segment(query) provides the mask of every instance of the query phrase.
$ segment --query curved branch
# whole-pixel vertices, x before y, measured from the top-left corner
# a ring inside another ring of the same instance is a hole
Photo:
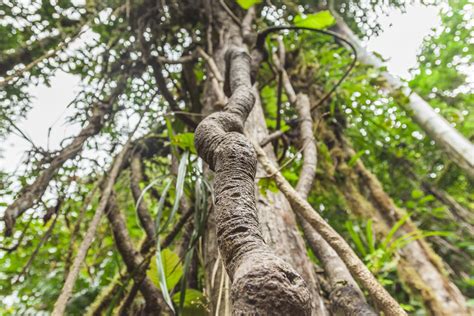
[[[99,204],[92,220],[90,223],[85,236],[79,248],[77,255],[74,260],[73,264],[64,284],[60,294],[54,306],[54,309],[52,313],[53,316],[62,316],[66,308],[66,305],[70,297],[76,280],[78,276],[83,262],[92,243],[99,224],[108,202],[110,195],[112,194],[113,186],[121,170],[124,160],[130,149],[131,141],[129,140],[125,145],[121,152],[117,156],[108,174]]]

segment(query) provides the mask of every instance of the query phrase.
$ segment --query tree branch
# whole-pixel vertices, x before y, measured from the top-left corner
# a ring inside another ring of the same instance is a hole
[[[346,315],[355,315],[359,314],[368,315],[376,315],[366,302],[362,293],[359,288],[357,283],[352,277],[345,264],[333,249],[309,223],[299,214],[299,213],[295,213],[310,247],[321,262],[331,285],[331,290],[330,297],[332,310],[336,313],[340,312]],[[285,48],[282,40],[278,37],[279,51],[279,57],[273,53],[273,59],[280,71],[283,86],[288,98],[297,111],[303,158],[303,162],[296,188],[296,190],[303,199],[307,199],[312,187],[316,173],[317,161],[317,150],[316,143],[313,132],[313,121],[311,113],[311,107],[309,98],[306,94],[300,93],[296,95],[290,80],[284,67]]]
[[[135,250],[133,244],[129,235],[125,220],[117,205],[115,196],[112,192],[108,202],[108,210],[106,213],[113,232],[115,243],[120,254],[127,268],[127,270],[136,284],[140,284],[140,290],[144,297],[146,302],[146,312],[151,315],[160,315],[163,309],[166,309],[166,303],[164,302],[160,291],[145,274],[147,265],[148,264],[142,265],[143,260],[138,251]]]
[[[48,167],[40,172],[38,176],[32,184],[23,187],[15,201],[7,207],[4,214],[5,228],[5,236],[11,236],[17,218],[41,199],[51,180],[57,172],[67,160],[71,159],[77,155],[82,149],[86,141],[91,137],[99,133],[107,120],[106,116],[111,114],[113,106],[119,96],[125,88],[127,78],[123,76],[107,100],[95,104],[92,109],[92,114],[87,121],[87,124],[73,140],[71,143],[58,152],[58,153],[50,162]]]

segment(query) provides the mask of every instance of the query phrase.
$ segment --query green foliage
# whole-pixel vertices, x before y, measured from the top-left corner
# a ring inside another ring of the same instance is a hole
[[[193,132],[170,114],[170,106],[157,89],[151,67],[144,67],[137,32],[139,18],[132,13],[143,1],[132,1],[126,5],[121,1],[33,1],[4,1],[0,3],[0,81],[57,47],[59,43],[67,43],[85,29],[80,40],[18,75],[11,83],[0,88],[0,139],[17,132],[13,126],[29,115],[33,86],[50,84],[55,74],[63,72],[81,79],[81,90],[68,106],[72,113],[68,120],[71,125],[84,126],[91,113],[91,106],[101,100],[107,100],[114,87],[123,80],[125,85],[99,135],[88,141],[81,156],[66,163],[55,176],[42,201],[19,218],[14,238],[0,237],[1,246],[8,248],[19,242],[17,250],[0,252],[0,295],[5,303],[0,306],[0,315],[40,315],[50,312],[64,282],[64,278],[98,203],[98,193],[81,216],[86,197],[100,181],[114,154],[128,136],[136,117],[145,115],[138,134],[168,140],[163,155],[143,156],[144,177],[140,200],[147,204],[156,224],[160,241],[173,229],[185,211],[180,209],[184,198],[193,205],[191,240],[181,259],[177,257],[176,241],[167,248],[158,251],[147,273],[163,291],[170,306],[183,315],[202,315],[208,313],[203,282],[201,238],[205,230],[210,203],[213,199],[212,186],[203,176],[203,163],[196,155]],[[402,108],[407,99],[399,92],[388,94],[380,74],[385,68],[377,69],[358,64],[351,75],[317,111],[318,118],[339,130],[352,144],[356,152],[349,161],[343,162],[335,152],[328,137],[317,128],[318,156],[317,177],[308,201],[350,243],[371,269],[410,314],[423,314],[420,302],[401,285],[396,272],[397,251],[413,241],[424,237],[445,260],[453,272],[450,276],[466,296],[474,297],[472,257],[474,249],[474,240],[462,221],[452,220],[452,210],[422,185],[424,181],[447,193],[468,211],[474,209],[473,183],[425,136]],[[472,5],[468,0],[449,1],[441,6],[441,25],[425,39],[408,84],[470,140],[474,137],[473,95],[470,74],[473,53],[471,17]],[[351,61],[350,51],[336,44],[333,38],[301,31],[282,33],[287,52],[287,70],[296,91],[311,93],[313,103],[334,85]],[[360,161],[374,173],[397,205],[409,211],[412,220],[421,230],[401,235],[400,227],[408,217],[401,219],[384,238],[375,235],[376,221],[362,221],[353,219],[339,181],[345,177],[337,169],[341,163],[347,164],[349,175]],[[84,264],[67,310],[67,315],[80,315],[115,278],[125,268],[105,219],[101,224]],[[262,30],[268,26],[291,24],[319,29],[332,26],[335,19],[326,11],[318,11],[316,1],[275,1],[273,6],[259,0],[240,0],[236,3],[245,10],[258,4],[262,9],[257,18],[257,29]],[[169,4],[167,13],[159,23],[163,31],[151,41],[154,54],[171,58],[187,54],[206,41],[204,24],[192,16],[176,16],[175,8]],[[409,1],[334,1],[336,9],[358,34],[369,37],[381,31],[377,18],[391,8],[404,9]],[[22,167],[12,173],[0,172],[0,212],[8,205],[21,186],[31,182],[50,159],[43,148],[36,148],[25,157]],[[201,95],[208,75],[205,61],[201,57],[189,71],[195,78],[196,104],[190,105],[192,96],[184,93],[183,65],[166,65],[163,70],[169,90],[184,111],[200,112]],[[280,146],[276,153],[284,176],[293,186],[298,182],[302,159],[297,147],[295,111],[283,93],[281,130],[287,132],[289,147]],[[125,169],[114,188],[133,243],[137,249],[145,235],[136,215],[137,205],[130,192],[129,172]],[[277,97],[277,76],[267,63],[263,63],[256,80],[261,95],[267,126],[272,132],[276,129]],[[56,225],[21,278],[15,281],[53,221],[44,222],[45,216],[61,194],[64,199]],[[192,261],[197,256],[200,266],[197,289],[190,289],[187,278]],[[278,191],[272,178],[260,178],[258,184],[261,194]],[[276,46],[273,38],[267,37],[266,48],[270,54]],[[120,302],[117,297],[108,309],[112,315]],[[14,59],[24,49],[29,58]],[[132,285],[130,280],[122,285],[123,292]],[[244,12],[236,9],[236,15],[241,17]],[[180,232],[175,240],[179,240],[185,232]]]
[[[253,6],[262,2],[262,0],[236,0],[239,6],[246,10]]]
[[[300,14],[294,18],[294,24],[297,26],[310,28],[315,29],[322,29],[327,28],[331,26],[335,23],[335,19],[329,11],[325,10],[326,11],[321,11],[317,13],[305,15],[303,18]]]
[[[150,269],[148,270],[147,274],[156,285],[160,286],[161,280],[165,279],[166,288],[170,293],[178,283],[183,275],[183,266],[179,257],[176,253],[166,248],[161,251],[160,256],[161,262],[158,266],[156,261],[152,261],[150,265]]]
[[[393,226],[384,238],[378,241],[376,238],[376,233],[373,228],[373,222],[370,218],[364,225],[350,221],[345,221],[346,228],[357,251],[362,257],[369,268],[382,284],[389,285],[394,284],[393,278],[390,274],[395,272],[398,259],[397,252],[411,242],[432,236],[449,236],[450,232],[435,231],[429,232],[425,232],[417,230],[406,234],[400,234],[399,230],[406,222],[410,218],[410,214],[407,214],[393,225]]]
[[[202,316],[207,315],[206,308],[206,302],[203,293],[194,289],[187,289],[186,292],[182,311],[181,315],[186,316]],[[173,295],[173,302],[177,305],[181,304],[180,303],[181,292],[178,292]]]
[[[171,139],[171,144],[176,146],[184,150],[187,150],[196,155],[197,153],[194,144],[194,133],[180,133],[182,134],[173,135]]]

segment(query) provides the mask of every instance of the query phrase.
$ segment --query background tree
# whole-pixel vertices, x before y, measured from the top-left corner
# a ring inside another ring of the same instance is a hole
[[[0,292],[2,297],[1,314],[42,313],[81,315],[124,314],[225,314],[251,311],[323,315],[334,314],[404,314],[465,315],[471,312],[473,216],[472,169],[457,162],[413,121],[406,107],[407,96],[387,82],[385,69],[365,64],[355,38],[373,35],[381,30],[375,17],[389,7],[405,9],[406,2],[315,1],[140,1],[61,1],[1,2],[0,7],[0,134],[3,138],[14,132],[33,144],[28,156],[15,173],[0,172],[4,235],[0,239]],[[409,86],[456,128],[469,147],[473,138],[472,85],[469,77],[472,6],[467,0],[441,3],[442,25],[425,39]],[[82,127],[77,135],[64,141],[56,152],[36,146],[17,126],[30,109],[30,86],[47,85],[59,70],[80,77],[82,89],[69,106],[75,110],[69,121]],[[352,28],[352,38],[341,32],[341,23]],[[306,28],[280,31],[281,24]]]

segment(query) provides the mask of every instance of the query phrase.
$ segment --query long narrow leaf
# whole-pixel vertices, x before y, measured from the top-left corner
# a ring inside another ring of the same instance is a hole
[[[168,305],[174,314],[175,312],[172,300],[167,286],[165,270],[163,266],[163,262],[161,254],[161,249],[160,244],[161,243],[157,242],[156,259],[157,270],[158,270],[159,283],[163,298]]]
[[[141,222],[138,217],[138,207],[140,204],[146,192],[150,189],[157,183],[161,180],[166,177],[169,177],[169,175],[163,175],[158,177],[149,183],[142,191],[135,205],[135,212],[136,220],[139,226],[141,227]]]
[[[136,203],[135,208],[135,212],[138,208],[138,206],[142,200],[146,192],[150,189],[157,183],[165,177],[168,177],[168,175],[162,175],[151,181],[142,191]]]
[[[352,222],[348,221],[345,224],[346,227],[350,235],[356,246],[359,251],[364,257],[367,256],[367,252],[361,240],[359,235],[354,229]]]
[[[385,249],[390,242],[392,238],[398,230],[408,219],[411,215],[411,213],[408,213],[404,216],[398,221],[396,223],[392,228],[389,233],[384,240],[384,241],[382,244]]]
[[[160,232],[164,231],[174,217],[179,207],[180,201],[184,193],[184,186],[187,169],[189,153],[188,151],[185,151],[182,156],[180,162],[178,169],[176,184],[176,190],[174,202],[171,212],[167,220],[164,224],[160,229]]]
[[[182,313],[184,305],[185,300],[186,288],[187,278],[186,278],[194,252],[194,247],[191,247],[186,254],[185,259],[183,276],[181,280],[180,289],[180,297],[179,302],[178,315]]]
[[[156,231],[159,232],[160,230],[160,225],[164,207],[165,202],[167,194],[170,188],[172,182],[171,179],[168,179],[159,201],[157,209],[157,213],[155,223]],[[157,234],[158,236],[156,237],[159,237],[159,234]]]
[[[375,246],[374,233],[372,227],[373,227],[373,223],[372,219],[369,219],[367,223],[366,230],[366,235],[368,246],[371,254],[375,252]]]

